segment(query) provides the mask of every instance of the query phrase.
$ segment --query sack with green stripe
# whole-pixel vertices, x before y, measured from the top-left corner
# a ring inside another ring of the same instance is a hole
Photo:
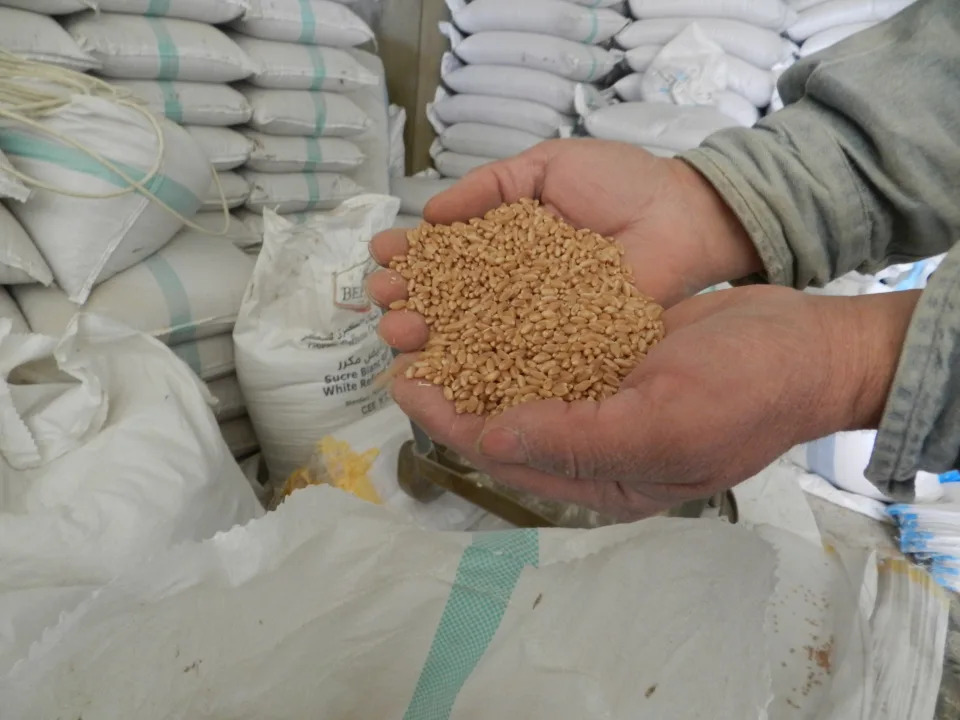
[[[484,0],[446,0],[455,25],[465,33],[472,34],[488,31],[509,31],[539,33],[587,44],[598,44],[606,42],[629,24],[629,19],[613,9],[585,7],[565,0]]]
[[[767,615],[777,579],[777,553],[758,534],[717,521],[654,520],[596,530],[522,530],[488,533],[438,533],[419,529],[398,513],[363,502],[331,487],[298,490],[275,512],[208,541],[171,550],[143,564],[65,618],[0,685],[10,720],[49,720],[74,716],[158,720],[214,718],[456,720],[633,720],[755,720],[764,716],[772,695]]]
[[[238,87],[253,110],[249,125],[256,130],[271,135],[298,136],[351,137],[365,132],[372,124],[371,119],[351,99],[340,93],[313,91],[270,89],[259,88],[252,85],[243,84]]]
[[[249,6],[242,17],[233,22],[231,27],[248,36],[269,40],[335,47],[349,47],[361,45],[374,40],[374,33],[359,16],[343,4],[326,0],[249,0]]]
[[[168,121],[105,99],[77,95],[67,104],[39,119],[42,129],[13,125],[0,130],[0,148],[18,170],[54,189],[35,188],[25,203],[11,203],[9,207],[45,258],[56,281],[74,303],[84,303],[94,285],[139,262],[163,246],[183,225],[181,218],[193,216],[211,179],[211,168],[198,145],[184,129]],[[130,183],[141,183],[152,199]],[[149,174],[156,164],[157,172]]]
[[[341,138],[283,137],[249,131],[244,133],[253,144],[253,149],[246,164],[247,168],[260,172],[345,172],[354,169],[364,163],[364,155],[354,143]]]
[[[201,83],[178,81],[126,80],[113,79],[110,84],[128,91],[151,110],[181,124],[221,127],[245,124],[251,117],[250,105],[241,93],[227,84]]]
[[[101,11],[105,11],[140,15],[173,17],[213,24],[226,23],[238,17],[243,11],[247,0],[94,0]]]

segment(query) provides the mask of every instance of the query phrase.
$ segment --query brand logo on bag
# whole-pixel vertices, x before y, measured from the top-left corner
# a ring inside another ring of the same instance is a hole
[[[370,263],[365,260],[356,265],[336,273],[334,284],[334,296],[333,301],[336,307],[357,312],[368,312],[371,308],[371,303],[365,291],[364,283]]]

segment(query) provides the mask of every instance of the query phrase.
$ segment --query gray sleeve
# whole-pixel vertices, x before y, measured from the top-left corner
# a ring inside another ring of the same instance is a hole
[[[946,252],[960,236],[960,3],[955,0],[921,0],[896,17],[797,64],[781,77],[780,92],[788,107],[762,120],[755,128],[724,131],[709,137],[701,147],[680,156],[707,178],[742,221],[760,253],[768,282],[801,288],[824,283],[853,269],[869,273],[893,262],[907,262]]]

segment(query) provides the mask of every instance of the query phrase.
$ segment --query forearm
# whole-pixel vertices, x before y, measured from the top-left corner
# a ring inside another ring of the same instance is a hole
[[[918,259],[945,252],[960,236],[960,203],[957,198],[960,171],[960,4],[953,0],[922,0],[897,17],[796,65],[781,78],[780,88],[788,107],[762,121],[756,128],[723,131],[681,157],[707,178],[743,224],[762,261],[767,281],[797,287],[824,283],[855,268],[869,273],[887,264]]]

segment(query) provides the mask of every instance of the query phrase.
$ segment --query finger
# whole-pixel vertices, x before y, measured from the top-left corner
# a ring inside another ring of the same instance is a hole
[[[399,229],[392,229],[377,234],[371,241],[369,246],[371,255],[379,265],[386,267],[394,257],[405,255],[408,249],[407,230]]]
[[[437,224],[449,224],[481,216],[504,203],[512,203],[524,198],[539,198],[545,180],[547,163],[562,147],[562,141],[555,140],[542,143],[516,156],[483,166],[469,173],[451,188],[433,197],[424,208],[424,217],[429,222]]]
[[[366,281],[366,288],[368,296],[377,304],[382,307],[388,307],[391,303],[401,300],[405,300],[408,296],[406,280],[396,272],[388,270],[380,270],[370,275]]]
[[[379,322],[378,333],[388,345],[402,352],[408,353],[416,351],[424,347],[429,337],[429,329],[424,318],[420,314],[409,311],[392,311],[385,314]]]

